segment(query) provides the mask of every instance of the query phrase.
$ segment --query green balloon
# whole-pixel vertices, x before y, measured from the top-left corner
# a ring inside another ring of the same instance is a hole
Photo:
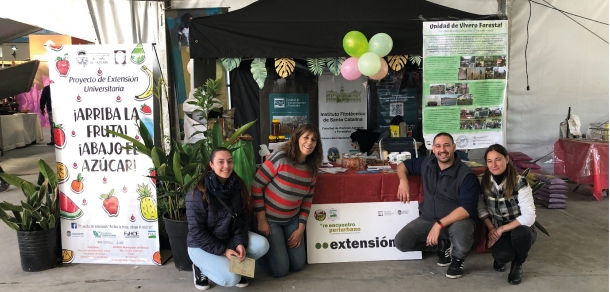
[[[393,46],[393,42],[391,38],[388,34],[383,33],[379,33],[374,35],[371,39],[369,43],[369,47],[368,51],[376,54],[380,57],[383,57],[389,54]]]
[[[350,31],[344,36],[343,43],[343,47],[346,53],[351,56],[358,58],[362,55],[368,51],[368,42],[366,37],[361,32],[357,31]]]
[[[381,62],[380,57],[376,55],[377,54],[370,52],[368,52],[364,54],[358,59],[358,68],[362,74],[366,76],[370,76],[374,75],[380,71],[381,67]]]

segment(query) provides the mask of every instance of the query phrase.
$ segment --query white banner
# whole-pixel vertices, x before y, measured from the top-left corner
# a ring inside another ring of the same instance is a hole
[[[424,64],[423,73],[422,104],[423,134],[429,150],[432,145],[433,137],[440,132],[447,132],[452,134],[458,149],[469,149],[484,148],[497,143],[503,143],[504,125],[508,68],[508,20],[495,20],[493,21],[447,21],[423,23],[423,50]]]
[[[403,204],[399,202],[376,202],[372,203],[320,204],[312,204],[310,218],[307,224],[307,251],[308,263],[356,262],[363,261],[422,259],[421,251],[409,252],[401,252],[395,247],[394,240],[395,236],[405,225],[419,216],[418,203]]]
[[[107,133],[106,129],[117,131],[141,141],[135,123],[139,117],[152,135],[154,128],[153,67],[154,53],[151,45],[122,45],[72,45],[55,48],[49,53],[52,57],[49,63],[54,123],[54,138],[59,181],[63,259],[65,263],[88,263],[160,265],[157,205],[155,183],[146,177],[153,168],[152,160],[144,155],[122,148],[132,143]]]
[[[358,129],[366,128],[367,124],[367,91],[365,85],[367,81],[366,75],[354,81],[348,81],[341,76],[323,75],[319,77],[318,83],[319,91],[318,96],[319,118],[319,127],[325,155],[325,160],[334,161],[352,148],[350,144],[350,135]]]

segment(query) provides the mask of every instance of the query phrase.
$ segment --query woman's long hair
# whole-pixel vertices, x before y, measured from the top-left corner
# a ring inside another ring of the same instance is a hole
[[[249,212],[250,208],[250,197],[249,190],[246,186],[244,182],[237,174],[233,172],[234,173],[230,174],[235,176],[239,184],[240,188],[240,194],[242,201],[242,209]],[[207,189],[205,183],[205,175],[209,172],[214,172],[208,162],[203,173],[199,179],[196,185],[197,189],[203,193],[203,199],[210,205],[209,197],[207,193]],[[210,157],[210,162],[212,162],[218,152],[222,151],[231,152],[227,148],[223,147],[217,147],[211,152]]]
[[[323,153],[321,137],[318,128],[310,124],[305,124],[298,128],[291,136],[288,142],[283,146],[282,150],[287,153],[288,158],[295,164],[298,162],[298,158],[300,153],[299,140],[302,135],[308,132],[312,133],[316,141],[316,145],[313,152],[307,156],[305,162],[309,169],[310,174],[313,175],[317,174],[318,170],[323,159]]]
[[[519,175],[513,163],[509,158],[506,148],[499,144],[495,144],[488,147],[484,155],[485,163],[487,163],[487,156],[489,152],[494,151],[498,152],[507,159],[508,163],[506,169],[504,173],[504,197],[508,199],[512,198],[512,194],[514,190],[514,188],[518,182],[518,177]],[[487,166],[483,175],[482,182],[482,191],[484,194],[492,191],[492,174]]]

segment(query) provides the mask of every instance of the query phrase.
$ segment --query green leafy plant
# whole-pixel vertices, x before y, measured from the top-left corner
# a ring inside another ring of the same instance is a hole
[[[59,215],[58,197],[59,193],[58,186],[58,180],[54,170],[46,163],[42,160],[38,161],[39,172],[38,185],[32,183],[24,180],[14,175],[4,173],[0,173],[0,177],[8,183],[21,189],[26,199],[21,201],[20,205],[15,205],[5,201],[0,204],[0,219],[4,222],[11,228],[18,231],[33,231],[51,229],[57,226]]]
[[[531,188],[532,188],[532,195],[533,195],[540,189],[545,185],[545,183],[541,181],[535,181],[533,184],[529,182],[529,179],[528,182],[529,183]],[[534,224],[540,231],[550,237],[550,234],[547,229],[543,226],[537,221],[535,221]],[[529,167],[525,169],[521,175],[526,178],[527,178],[530,171]]]
[[[253,121],[236,130],[229,140],[224,141],[222,135],[222,129],[219,122],[215,122],[211,129],[195,133],[203,133],[206,138],[194,144],[184,144],[177,140],[173,140],[167,149],[155,146],[151,134],[140,119],[136,124],[137,130],[142,142],[124,134],[110,130],[106,131],[132,143],[124,148],[137,151],[151,158],[157,175],[147,176],[157,180],[157,197],[160,202],[158,206],[165,206],[168,218],[174,220],[185,220],[184,207],[184,199],[186,195],[194,186],[202,174],[214,148],[222,146],[234,151],[240,148],[234,142],[257,121]],[[195,95],[196,101],[190,102],[199,108],[195,111],[207,117],[210,111],[216,109],[220,103],[217,98],[217,92],[220,87],[220,81],[209,79],[203,87],[198,88]]]

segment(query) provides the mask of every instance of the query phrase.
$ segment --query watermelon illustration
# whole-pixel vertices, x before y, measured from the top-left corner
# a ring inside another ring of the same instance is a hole
[[[59,193],[60,205],[60,217],[65,219],[74,220],[79,218],[84,214],[82,210],[67,196],[62,192]]]

